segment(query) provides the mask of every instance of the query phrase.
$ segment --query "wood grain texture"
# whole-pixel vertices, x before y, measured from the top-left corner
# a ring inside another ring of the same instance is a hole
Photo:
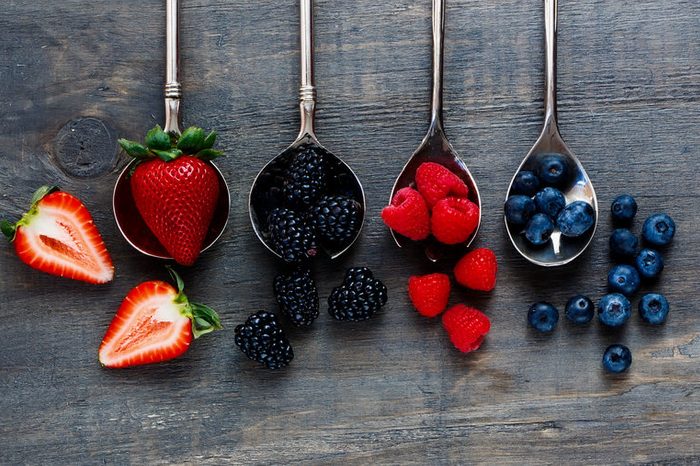
[[[494,248],[500,260],[499,286],[489,297],[456,289],[452,299],[481,307],[492,319],[493,329],[481,351],[464,357],[452,349],[438,322],[427,322],[411,311],[404,289],[408,275],[435,269],[393,245],[378,216],[396,175],[427,129],[430,77],[430,1],[316,1],[316,65],[319,100],[317,130],[322,143],[353,165],[367,189],[369,210],[364,235],[347,258],[317,263],[320,293],[324,299],[349,265],[369,265],[389,287],[390,301],[378,319],[362,324],[336,323],[323,313],[311,331],[290,330],[296,358],[289,369],[275,374],[258,368],[234,348],[233,327],[256,309],[275,309],[271,284],[277,265],[252,234],[246,210],[248,188],[259,167],[293,140],[297,132],[298,14],[295,0],[268,2],[182,0],[182,52],[185,122],[218,130],[228,157],[220,163],[232,193],[231,224],[220,243],[184,274],[190,296],[219,310],[226,330],[199,340],[184,358],[158,366],[122,371],[100,370],[95,351],[125,292],[142,280],[166,277],[161,263],[136,255],[120,237],[111,214],[111,188],[127,157],[116,152],[115,136],[137,137],[162,118],[164,7],[161,1],[5,0],[0,21],[0,215],[19,215],[38,184],[55,183],[85,200],[105,238],[117,267],[116,281],[102,288],[58,280],[21,265],[7,246],[0,249],[0,464],[319,463],[700,464],[700,329],[698,309],[700,127],[700,4],[696,0],[559,2],[559,119],[563,137],[589,170],[604,210],[615,195],[626,190],[638,197],[641,218],[655,211],[668,211],[680,229],[657,288],[668,296],[672,309],[668,324],[657,330],[640,325],[636,315],[621,333],[604,332],[598,325],[575,329],[563,322],[551,337],[536,335],[525,326],[526,308],[534,300],[547,299],[561,306],[571,294],[582,292],[597,298],[604,292],[610,224],[605,214],[590,250],[572,265],[551,272],[526,264],[507,241],[499,210],[512,172],[538,135],[542,116],[542,2],[449,0],[447,9],[445,116],[448,137],[476,176],[483,198],[484,216],[478,244]],[[618,340],[632,347],[635,362],[626,377],[607,377],[599,366],[603,348]],[[91,117],[103,123],[106,140],[61,138],[61,129]]]

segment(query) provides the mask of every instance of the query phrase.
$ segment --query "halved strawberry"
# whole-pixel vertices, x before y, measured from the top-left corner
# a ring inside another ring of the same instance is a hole
[[[217,313],[212,309],[204,305],[190,302],[183,292],[184,283],[177,273],[168,268],[177,285],[177,291],[171,284],[161,281],[150,281],[142,283],[131,290],[127,295],[119,308],[104,337],[98,353],[99,361],[104,367],[121,368],[160,362],[175,358],[186,352],[192,340],[211,331],[222,328]]]
[[[105,283],[113,280],[114,268],[110,256],[89,212],[79,199],[65,192],[59,191],[57,187],[44,186],[35,191],[30,209],[15,225],[5,220],[0,223],[2,231],[14,245],[18,257],[29,266],[50,274],[97,284]]]

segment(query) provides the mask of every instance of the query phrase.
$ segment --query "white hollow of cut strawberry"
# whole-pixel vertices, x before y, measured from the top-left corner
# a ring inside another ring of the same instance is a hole
[[[178,274],[169,268],[170,273],[177,284],[177,290],[171,284],[161,281],[150,281],[142,283],[131,290],[125,298],[108,328],[98,352],[99,361],[102,366],[112,368],[123,368],[161,362],[173,359],[185,353],[193,339],[210,332],[222,328],[219,317],[214,310],[204,305],[190,302],[183,292],[184,285]]]
[[[35,269],[54,275],[95,284],[107,283],[113,279],[114,269],[110,256],[89,212],[82,202],[75,197],[54,187],[43,186],[35,192],[29,211],[15,224],[5,221],[1,223],[2,231],[14,245],[18,258]]]

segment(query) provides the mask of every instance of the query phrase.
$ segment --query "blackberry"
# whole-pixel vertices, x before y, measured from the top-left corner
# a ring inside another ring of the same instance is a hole
[[[343,249],[351,243],[359,231],[362,223],[362,208],[360,203],[352,199],[342,196],[323,196],[315,206],[311,212],[311,223],[314,228],[320,240],[323,244],[332,248]]]
[[[271,242],[274,250],[282,256],[283,260],[289,263],[295,263],[300,262],[316,255],[317,251],[316,236],[313,230],[298,214],[291,210],[286,208],[274,208],[270,214],[268,220]]]
[[[275,277],[273,284],[274,293],[281,310],[291,321],[295,326],[309,326],[319,315],[319,301],[317,289],[309,268],[299,266],[290,274],[286,275],[282,274]]]
[[[237,326],[235,330],[235,343],[247,357],[260,363],[270,369],[276,369],[287,366],[292,360],[294,356],[292,348],[274,314],[264,311],[260,311],[249,316],[245,323]]]
[[[326,188],[327,182],[327,168],[325,159],[323,154],[312,147],[306,147],[297,152],[288,167],[285,174],[284,189],[284,196],[289,206],[305,210],[313,205],[320,197]]]
[[[338,287],[334,288],[328,299],[329,313],[336,320],[360,321],[370,319],[387,301],[387,288],[382,282],[374,278],[372,273],[367,267],[355,267],[347,270],[343,283]]]

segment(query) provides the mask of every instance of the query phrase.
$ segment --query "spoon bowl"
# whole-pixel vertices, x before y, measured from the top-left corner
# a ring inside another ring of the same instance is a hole
[[[282,194],[285,178],[284,173],[296,154],[302,150],[311,147],[322,155],[328,170],[328,184],[331,188],[329,194],[340,195],[353,199],[360,204],[362,215],[360,225],[351,241],[340,248],[329,249],[327,245],[320,245],[331,259],[336,259],[352,247],[359,237],[365,218],[366,206],[364,190],[355,172],[343,161],[320,144],[314,132],[314,121],[316,101],[316,91],[313,74],[313,0],[300,0],[301,82],[300,95],[301,128],[297,138],[291,145],[268,162],[260,171],[252,184],[249,196],[249,213],[252,227],[257,237],[267,249],[281,259],[283,257],[272,247],[267,218],[272,209],[285,205]]]
[[[283,196],[284,173],[295,155],[301,150],[308,147],[313,147],[317,152],[322,153],[327,164],[329,176],[329,185],[333,186],[333,193],[353,199],[360,203],[363,212],[361,225],[352,241],[341,249],[324,249],[330,259],[335,259],[351,248],[359,236],[364,223],[365,197],[361,183],[354,172],[347,164],[324,148],[312,134],[306,134],[296,140],[287,148],[267,163],[257,175],[252,185],[249,196],[249,213],[252,226],[257,237],[268,250],[281,259],[281,256],[271,245],[267,219],[271,211],[285,203]]]
[[[576,238],[563,238],[561,233],[556,227],[551,236],[551,241],[542,247],[533,246],[512,226],[506,221],[506,231],[512,243],[518,252],[529,261],[537,265],[548,267],[563,265],[572,261],[584,252],[592,240],[596,229],[598,217],[598,208],[596,195],[592,183],[585,170],[578,159],[564,142],[555,126],[549,126],[542,133],[534,145],[521,163],[516,173],[525,170],[535,172],[544,155],[555,153],[564,157],[571,172],[568,183],[562,190],[568,204],[575,201],[584,201],[593,207],[595,217],[593,226],[581,236]],[[513,189],[514,175],[509,187],[506,199],[510,196]]]
[[[454,246],[447,246],[431,238],[418,243],[423,246],[426,257],[432,262],[436,262],[441,258],[460,248],[466,248],[472,243],[478,232],[481,221],[481,200],[474,177],[448,141],[443,128],[442,113],[443,44],[444,40],[445,10],[445,0],[433,0],[432,4],[433,72],[433,80],[430,127],[426,136],[405,165],[395,182],[391,192],[389,203],[393,199],[396,192],[405,187],[415,187],[415,177],[418,167],[425,162],[435,162],[445,167],[464,181],[469,190],[468,198],[479,207],[479,217],[477,226],[465,242]],[[412,240],[390,230],[395,243],[401,248],[417,243]]]
[[[556,226],[551,235],[551,240],[541,246],[533,246],[504,217],[507,234],[515,248],[525,259],[539,266],[552,267],[567,264],[581,255],[592,241],[598,222],[598,208],[597,199],[593,185],[587,173],[578,159],[565,143],[558,130],[556,108],[556,39],[557,17],[557,0],[544,0],[545,26],[545,87],[544,104],[545,110],[544,127],[538,139],[520,164],[509,185],[506,196],[506,201],[511,194],[517,174],[524,170],[536,172],[542,157],[547,154],[557,154],[565,159],[569,173],[569,177],[562,189],[567,205],[575,201],[584,201],[593,208],[593,225],[582,235],[576,238],[564,237]]]
[[[418,148],[412,155],[397,178],[392,189],[389,202],[400,189],[407,187],[415,188],[415,178],[418,167],[425,162],[435,162],[445,167],[464,181],[469,190],[468,199],[479,207],[479,220],[476,228],[465,243],[454,246],[445,245],[432,239],[428,239],[421,242],[426,256],[430,261],[435,262],[447,255],[451,250],[468,247],[474,240],[478,232],[481,220],[481,201],[478,189],[474,179],[465,163],[457,154],[447,139],[440,125],[431,125],[430,130]],[[416,242],[390,230],[395,243],[401,248],[411,245]]]
[[[168,260],[172,258],[147,226],[137,209],[132,194],[129,179],[129,175],[136,163],[135,159],[126,166],[118,178],[113,193],[113,210],[118,229],[129,244],[142,254],[155,258]],[[216,172],[219,185],[219,195],[212,220],[202,246],[201,252],[207,251],[220,238],[224,231],[228,222],[228,214],[230,210],[230,195],[227,184],[221,172],[215,164],[208,162]]]

